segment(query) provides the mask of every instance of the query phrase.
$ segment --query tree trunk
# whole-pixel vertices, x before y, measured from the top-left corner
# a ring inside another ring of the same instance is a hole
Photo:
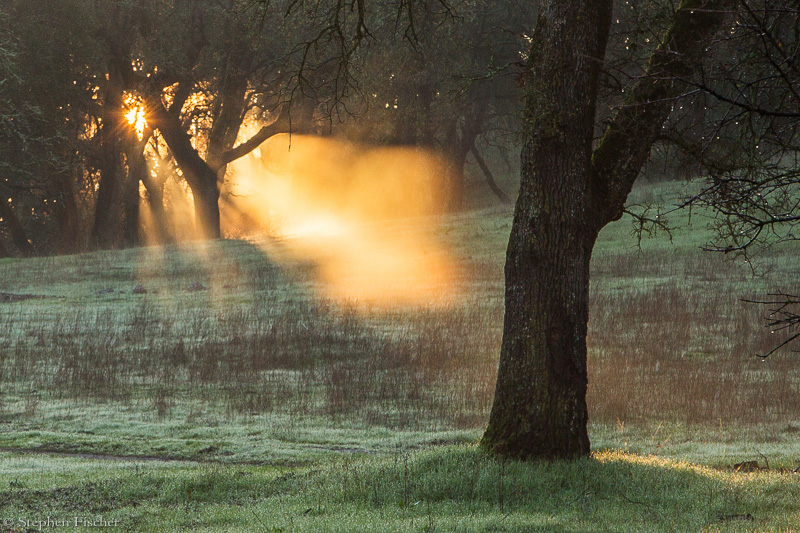
[[[24,228],[10,206],[4,201],[0,201],[0,219],[4,220],[8,228],[13,243],[18,252],[24,256],[30,256],[34,255],[34,249],[30,241]]]
[[[133,44],[132,33],[120,33],[115,29],[127,26],[117,5],[112,11],[108,22],[109,27],[100,32],[108,46],[107,71],[107,80],[103,95],[101,131],[101,157],[100,182],[95,204],[95,213],[91,236],[93,247],[108,248],[115,247],[124,241],[124,227],[119,216],[119,208],[124,207],[126,191],[126,177],[130,177],[123,162],[123,154],[126,142],[124,138],[131,134],[124,113],[124,92],[130,82],[129,77],[132,72],[131,59],[131,52]]]
[[[217,239],[221,238],[219,199],[220,192],[217,183],[217,172],[213,173],[214,178],[213,182],[208,178],[198,182],[196,186],[192,188],[194,198],[195,220],[196,229],[201,238],[210,239]]]
[[[474,142],[473,142],[470,148],[470,150],[483,173],[485,177],[486,182],[490,189],[503,204],[510,204],[511,200],[502,190],[496,182],[492,173],[485,161],[479,152]]]
[[[610,25],[612,0],[545,0],[541,4],[525,82],[525,123],[520,190],[506,260],[506,312],[495,400],[482,445],[500,454],[520,458],[572,458],[588,454],[586,340],[588,316],[589,266],[592,249],[600,228],[621,216],[627,196],[673,103],[700,62],[711,37],[721,27],[733,0],[683,0],[663,41],[651,58],[644,75],[629,91],[625,102],[614,116],[593,154],[592,150],[598,78]]]
[[[456,213],[464,209],[466,186],[466,174],[465,172],[466,160],[469,149],[464,148],[463,143],[459,143],[457,147],[451,151],[449,158],[449,162],[446,205],[449,212]]]
[[[119,236],[117,231],[118,223],[115,205],[119,199],[122,174],[122,166],[119,136],[125,126],[123,115],[123,89],[121,73],[112,65],[104,93],[102,123],[100,132],[101,144],[101,158],[100,179],[95,204],[94,220],[91,233],[91,243],[94,248],[110,248],[115,246]]]
[[[563,220],[538,220],[540,231],[512,231],[506,268],[506,308],[501,361],[496,392],[490,422],[482,442],[498,453],[515,457],[571,458],[589,454],[587,405],[585,400],[587,388],[586,341],[588,315],[589,263],[596,234],[577,217]]]
[[[153,126],[159,129],[183,175],[190,187],[194,198],[195,218],[195,228],[201,238],[216,239],[221,237],[219,206],[219,189],[217,183],[217,171],[205,162],[191,143],[191,136],[183,129],[179,119],[176,115],[166,109],[160,101],[160,95],[151,99],[152,103],[148,108],[151,112]]]
[[[153,230],[158,243],[165,244],[174,242],[174,237],[171,232],[171,226],[164,205],[164,185],[166,181],[165,170],[166,163],[162,161],[158,168],[159,177],[155,179],[147,172],[143,174],[142,182],[145,186],[147,194],[147,199],[153,218]]]
[[[589,263],[598,228],[593,223],[590,194],[592,141],[598,81],[611,20],[611,0],[588,0],[569,2],[553,0],[542,2],[533,39],[526,86],[525,141],[522,150],[521,186],[507,253],[504,331],[494,404],[482,444],[498,453],[514,457],[571,458],[588,454],[586,339],[588,317]]]
[[[449,212],[460,212],[464,207],[464,201],[466,189],[466,175],[465,170],[467,155],[470,150],[470,146],[477,136],[477,129],[473,123],[471,114],[464,117],[464,123],[460,125],[460,117],[457,116],[451,119],[447,125],[443,142],[443,149],[447,158],[447,178],[442,184],[442,190],[441,194],[445,203],[445,209]]]
[[[82,245],[80,237],[80,216],[78,212],[78,208],[72,188],[72,184],[73,176],[68,173],[63,175],[59,175],[56,182],[58,189],[58,201],[56,209],[56,217],[58,221],[59,231],[59,252],[63,254],[74,253],[80,249]]]
[[[147,180],[148,169],[144,154],[144,148],[145,142],[137,142],[134,133],[126,141],[127,145],[125,151],[127,171],[122,205],[124,214],[122,232],[122,241],[125,246],[131,247],[140,245],[140,182]]]

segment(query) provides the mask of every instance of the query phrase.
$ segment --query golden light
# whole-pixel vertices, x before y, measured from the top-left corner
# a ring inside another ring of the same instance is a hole
[[[287,238],[315,238],[340,237],[348,234],[350,230],[337,218],[325,215],[317,217],[310,217],[287,223],[282,230],[283,236]]]
[[[411,148],[376,148],[338,140],[292,134],[290,151],[288,136],[279,135],[261,145],[260,157],[243,158],[233,163],[227,184],[229,210],[222,215],[239,234],[249,231],[255,242],[263,245],[266,253],[276,261],[314,262],[320,288],[330,297],[387,305],[426,303],[448,299],[455,275],[450,254],[436,234],[432,217],[440,212],[446,167],[442,159],[433,152]],[[266,231],[279,243],[260,237]]]
[[[124,115],[129,125],[133,126],[139,140],[141,141],[144,135],[144,131],[147,126],[147,121],[145,115],[145,110],[141,99],[129,94],[125,100],[125,104],[129,111]]]
[[[150,206],[150,191],[140,183],[140,212],[141,230],[147,245],[157,245],[174,240],[180,242],[197,240],[200,236],[195,227],[194,199],[188,183],[183,179],[179,168],[172,168],[170,164],[162,165],[162,155],[167,149],[164,139],[156,135],[145,147],[144,152],[153,184],[160,190],[160,206]]]

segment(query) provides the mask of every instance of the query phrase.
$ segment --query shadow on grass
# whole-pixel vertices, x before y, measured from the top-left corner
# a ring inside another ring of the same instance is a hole
[[[205,527],[241,531],[607,531],[791,530],[797,523],[797,504],[800,488],[791,476],[772,474],[735,474],[675,461],[609,451],[596,453],[593,457],[572,462],[530,463],[498,460],[473,446],[447,446],[406,454],[372,457],[348,457],[322,464],[318,470],[287,470],[265,467],[209,465],[117,469],[104,480],[45,490],[27,490],[23,483],[0,492],[0,505],[22,515],[49,509],[50,513],[70,512],[77,508],[114,516],[144,532],[166,525]]]
[[[304,492],[309,503],[316,501],[337,507],[356,507],[368,512],[382,514],[391,510],[400,518],[405,514],[432,514],[443,530],[527,530],[538,527],[548,531],[590,530],[595,531],[696,531],[705,527],[736,528],[741,526],[759,528],[776,526],[797,510],[796,503],[800,490],[793,476],[733,474],[682,462],[610,451],[597,452],[590,458],[571,462],[533,463],[500,460],[474,447],[445,447],[397,457],[341,462],[322,471]]]

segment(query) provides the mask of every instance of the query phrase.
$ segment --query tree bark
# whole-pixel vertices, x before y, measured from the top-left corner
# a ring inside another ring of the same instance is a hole
[[[587,0],[568,2],[556,0],[541,2],[526,82],[525,141],[522,150],[522,179],[506,260],[506,314],[495,398],[483,444],[499,454],[515,457],[572,458],[588,454],[586,340],[588,316],[589,261],[598,230],[591,212],[589,181],[597,89],[611,18],[611,0]]]
[[[191,143],[191,137],[183,128],[177,115],[167,110],[160,101],[160,97],[153,97],[153,102],[148,108],[151,114],[153,126],[159,129],[183,175],[190,187],[194,196],[195,218],[195,226],[199,236],[203,238],[214,239],[220,238],[219,189],[217,185],[217,172],[204,161]]]
[[[651,59],[646,72],[612,120],[593,155],[592,149],[598,81],[611,20],[612,0],[542,1],[525,80],[525,123],[520,192],[506,258],[506,312],[495,400],[482,444],[497,453],[517,458],[574,458],[588,454],[586,338],[588,318],[589,266],[593,245],[602,226],[621,216],[627,196],[671,107],[671,101],[681,93],[684,80],[702,58],[708,40],[724,21],[724,10],[733,0],[682,0],[673,25]]]
[[[100,133],[101,143],[101,158],[100,179],[95,204],[94,220],[91,232],[91,243],[93,248],[110,248],[116,246],[118,239],[118,227],[114,205],[119,199],[123,167],[121,159],[120,136],[125,127],[123,113],[123,78],[114,61],[110,61],[110,66],[103,98],[103,113]]]

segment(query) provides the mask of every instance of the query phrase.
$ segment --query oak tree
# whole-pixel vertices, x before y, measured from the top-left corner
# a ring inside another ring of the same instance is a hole
[[[589,454],[586,396],[587,384],[587,325],[589,317],[589,265],[596,238],[605,225],[622,217],[628,195],[677,98],[702,62],[708,42],[722,26],[734,0],[683,0],[675,11],[671,25],[649,59],[642,75],[627,93],[596,144],[594,140],[600,79],[612,20],[612,0],[544,0],[539,4],[538,19],[532,37],[524,90],[525,106],[521,182],[506,258],[505,320],[494,406],[481,444],[499,454],[519,458],[572,458]]]

